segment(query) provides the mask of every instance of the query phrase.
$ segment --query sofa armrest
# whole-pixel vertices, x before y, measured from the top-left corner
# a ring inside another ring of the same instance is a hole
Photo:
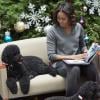
[[[8,91],[6,83],[7,77],[7,72],[6,68],[4,64],[0,63],[0,94],[3,99],[9,98],[8,97]]]

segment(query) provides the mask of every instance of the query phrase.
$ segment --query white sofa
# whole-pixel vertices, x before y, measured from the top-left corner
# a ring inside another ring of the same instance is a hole
[[[0,70],[0,93],[3,99],[7,99],[20,97],[34,95],[38,95],[48,93],[59,91],[61,91],[65,89],[64,79],[60,76],[58,75],[55,77],[50,76],[49,74],[41,75],[38,76],[32,79],[30,83],[30,89],[28,94],[26,95],[23,94],[20,89],[19,82],[17,82],[18,88],[18,93],[16,94],[12,94],[9,90],[6,85],[6,81],[7,77],[6,69],[5,67],[1,67]],[[47,51],[46,42],[46,37],[37,37],[39,38],[34,38],[22,40],[16,41],[11,42],[7,43],[0,44],[0,57],[5,46],[9,45],[10,44],[17,44],[20,48],[22,55],[30,55],[37,56],[41,58],[42,58],[45,63],[48,63]]]

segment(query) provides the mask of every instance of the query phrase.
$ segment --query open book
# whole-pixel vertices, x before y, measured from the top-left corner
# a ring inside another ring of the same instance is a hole
[[[97,51],[100,51],[100,45],[99,45],[96,43],[92,43],[92,44],[89,49],[87,53],[87,55],[85,59],[79,60],[64,60],[65,63],[75,65],[86,65],[90,64],[90,63],[94,58],[96,54]]]

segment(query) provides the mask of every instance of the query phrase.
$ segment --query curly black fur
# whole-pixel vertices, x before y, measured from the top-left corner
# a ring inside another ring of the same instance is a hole
[[[12,90],[11,87],[12,85],[13,87],[13,81],[9,81],[9,77],[10,78],[16,79],[15,80],[20,82],[21,89],[24,94],[28,93],[30,84],[30,79],[38,75],[43,74],[49,74],[53,76],[56,76],[56,69],[55,69],[52,67],[50,67],[43,62],[42,59],[38,58],[40,57],[32,56],[23,56],[21,55],[19,47],[16,45],[12,45],[14,44],[10,45],[9,45],[4,48],[2,55],[2,61],[7,64],[7,77],[8,75],[7,84],[8,88],[12,91],[11,92],[15,94],[17,90],[14,93],[13,88],[12,86]]]
[[[76,94],[70,97],[63,96],[59,96],[49,97],[44,100],[98,100],[94,98],[96,96],[94,96],[98,87],[97,88],[97,83],[92,81],[87,81],[89,82],[84,83],[80,88]],[[84,99],[80,99],[79,97],[80,96]]]

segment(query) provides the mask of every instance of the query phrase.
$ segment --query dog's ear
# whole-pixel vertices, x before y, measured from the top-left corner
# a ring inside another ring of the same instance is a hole
[[[7,54],[5,49],[4,49],[1,56],[2,62],[9,64],[8,63],[8,59]]]

